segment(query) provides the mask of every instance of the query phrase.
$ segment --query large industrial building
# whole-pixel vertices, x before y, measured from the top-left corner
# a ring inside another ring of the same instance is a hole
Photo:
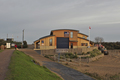
[[[89,40],[87,39],[88,35],[81,33],[77,30],[67,29],[59,29],[57,30],[52,30],[50,33],[50,35],[42,37],[39,39],[35,41],[34,42],[34,50],[42,50],[57,49],[66,49],[77,48],[88,47],[89,45]],[[94,46],[94,43],[92,42],[90,42],[90,46]]]

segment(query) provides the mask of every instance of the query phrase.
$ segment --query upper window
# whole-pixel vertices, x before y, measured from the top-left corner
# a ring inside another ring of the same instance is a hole
[[[73,38],[73,32],[70,32],[71,36],[70,34],[70,37]]]
[[[44,43],[43,39],[41,42]]]
[[[50,46],[52,46],[52,39],[49,40]]]
[[[85,38],[85,36],[82,37]]]
[[[42,39],[41,44],[44,45],[44,40],[43,41]]]
[[[64,32],[64,37],[69,37],[69,32]]]

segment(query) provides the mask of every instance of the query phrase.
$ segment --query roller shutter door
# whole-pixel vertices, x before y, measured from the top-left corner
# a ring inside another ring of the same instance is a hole
[[[69,48],[69,38],[63,38],[57,37],[57,48]]]

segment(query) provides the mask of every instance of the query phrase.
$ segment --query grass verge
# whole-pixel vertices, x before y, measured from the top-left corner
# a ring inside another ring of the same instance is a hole
[[[1,53],[3,50],[0,50]]]
[[[31,62],[34,60],[32,58],[24,54],[23,52],[15,50],[13,53],[12,58],[11,56],[11,61],[9,67],[8,67],[9,69],[7,73],[7,76],[5,80],[63,80],[55,74],[53,73],[44,66],[40,66],[35,64],[36,63]]]

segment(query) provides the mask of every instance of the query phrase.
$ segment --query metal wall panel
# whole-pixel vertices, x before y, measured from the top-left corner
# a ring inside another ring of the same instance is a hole
[[[56,40],[57,44],[57,48],[69,48],[69,38],[67,38],[57,37],[57,42]]]

